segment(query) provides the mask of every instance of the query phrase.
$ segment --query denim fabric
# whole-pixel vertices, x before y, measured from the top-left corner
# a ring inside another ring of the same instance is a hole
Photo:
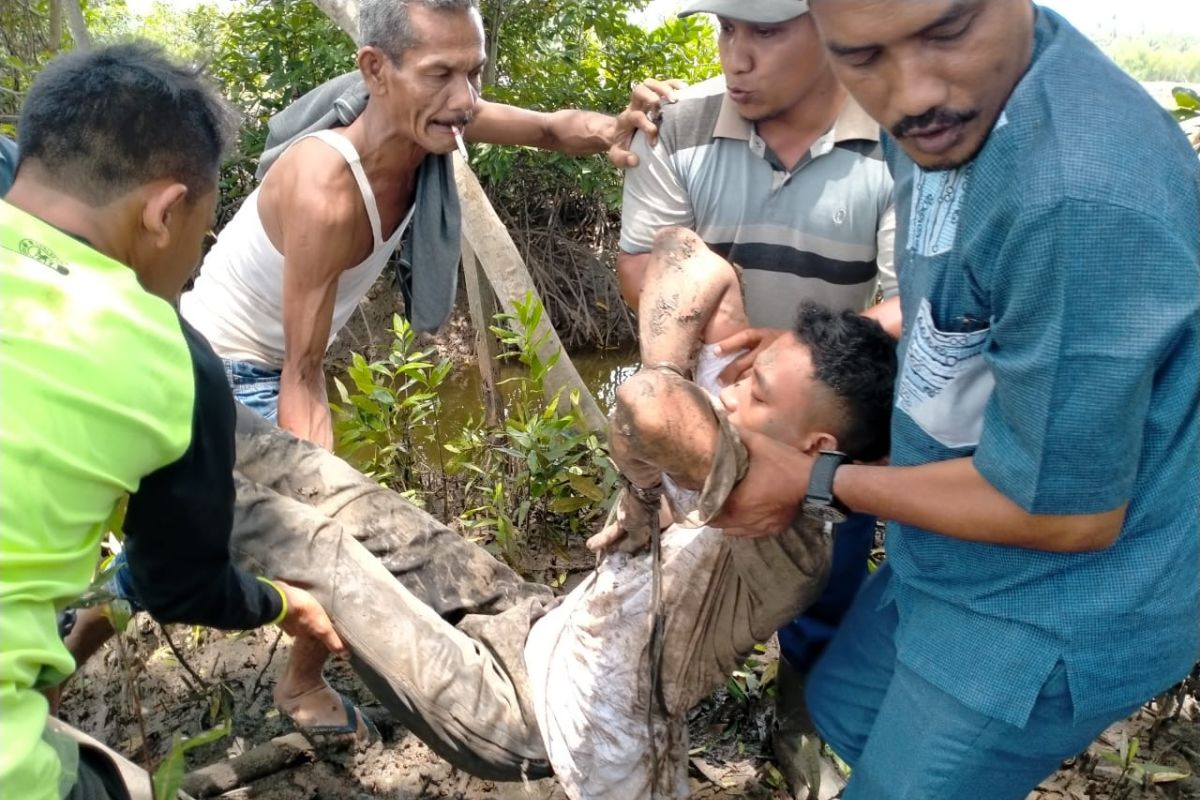
[[[1043,683],[1025,725],[1018,727],[968,707],[897,660],[896,628],[921,622],[901,619],[896,604],[889,600],[892,568],[885,563],[868,580],[826,651],[808,678],[806,701],[817,731],[854,770],[842,797],[846,800],[940,800],[944,798],[971,798],[975,800],[1022,800],[1065,759],[1081,752],[1110,724],[1129,715],[1137,705],[1076,719],[1065,665],[1060,660]]]
[[[272,423],[277,422],[281,372],[273,369],[248,362],[226,360],[222,359],[230,386],[235,399]]]
[[[817,601],[804,612],[778,631],[778,639],[782,655],[800,676],[810,670],[833,636],[867,575],[867,563],[874,538],[876,517],[855,513],[835,528],[833,546],[833,560],[827,585]]]
[[[115,570],[107,583],[106,588],[116,599],[124,600],[129,603],[133,611],[143,611],[144,607],[140,600],[131,572],[128,567],[125,551],[121,550],[112,561],[110,568]]]

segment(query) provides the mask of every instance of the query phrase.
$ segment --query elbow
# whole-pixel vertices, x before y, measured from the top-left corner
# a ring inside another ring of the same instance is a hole
[[[661,412],[661,394],[664,389],[662,373],[656,371],[642,370],[632,376],[619,386],[615,394],[615,404],[612,417],[614,438],[619,438],[629,445],[634,452],[648,452],[662,443],[669,434],[666,429],[664,416]]]

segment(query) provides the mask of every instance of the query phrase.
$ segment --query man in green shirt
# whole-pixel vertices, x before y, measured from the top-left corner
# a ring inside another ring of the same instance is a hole
[[[196,262],[216,204],[218,166],[230,131],[228,107],[191,71],[172,64],[149,44],[130,44],[60,57],[47,67],[28,94],[19,123],[20,161],[13,186],[0,207],[0,742],[0,786],[5,797],[28,799],[148,797],[149,779],[93,745],[78,747],[75,732],[48,717],[46,700],[38,690],[60,682],[76,665],[58,637],[55,613],[89,586],[106,518],[128,494],[125,552],[145,605],[158,620],[237,629],[277,622],[290,632],[316,636],[336,651],[344,648],[319,604],[304,590],[247,574],[232,563],[228,547],[233,514],[234,406],[219,359],[172,307]]]

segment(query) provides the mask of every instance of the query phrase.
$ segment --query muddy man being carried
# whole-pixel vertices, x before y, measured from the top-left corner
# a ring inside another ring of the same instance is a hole
[[[591,542],[606,553],[594,574],[559,602],[547,587],[526,582],[486,552],[320,448],[281,431],[250,412],[239,417],[239,502],[234,549],[246,565],[311,587],[352,652],[356,671],[401,722],[457,767],[487,778],[510,780],[556,773],[572,798],[680,797],[686,794],[684,712],[723,682],[753,648],[815,597],[827,573],[831,545],[823,523],[803,517],[778,537],[727,538],[710,524],[746,466],[746,440],[811,451],[842,448],[853,458],[871,461],[885,454],[895,360],[892,342],[876,323],[855,314],[802,305],[796,326],[759,355],[748,378],[712,395],[682,376],[694,374],[711,389],[722,362],[705,343],[742,323],[737,275],[687,230],[660,233],[643,302],[643,354],[647,367],[621,386],[614,415],[613,452],[632,489],[620,502],[620,519]],[[652,554],[638,547],[658,525],[642,510],[663,483],[676,521],[660,537],[660,602],[653,603]],[[651,668],[651,623],[657,613],[661,621]]]

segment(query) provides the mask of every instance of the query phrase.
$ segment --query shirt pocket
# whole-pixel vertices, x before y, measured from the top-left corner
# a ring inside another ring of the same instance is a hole
[[[912,327],[901,370],[897,398],[897,408],[907,414],[927,435],[947,448],[972,448],[978,445],[982,431],[984,411],[994,389],[994,376],[982,356],[990,334],[990,326],[979,320],[965,320],[961,331],[945,331],[935,325],[929,301],[922,297],[917,317]]]

